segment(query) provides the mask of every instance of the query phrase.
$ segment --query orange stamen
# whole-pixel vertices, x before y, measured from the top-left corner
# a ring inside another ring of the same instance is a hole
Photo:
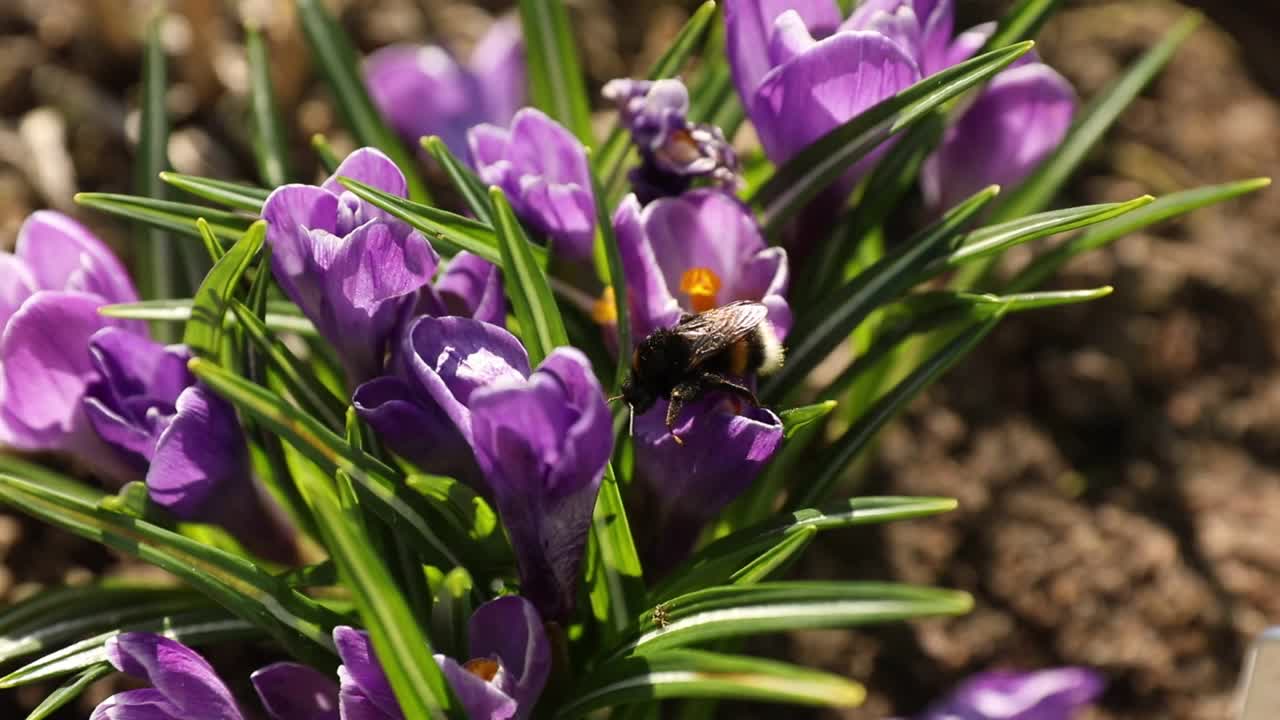
[[[614,290],[612,286],[606,286],[599,299],[593,304],[591,314],[592,318],[597,324],[604,325],[616,324],[617,320],[616,303],[616,298]]]
[[[468,661],[463,666],[465,670],[487,682],[492,681],[499,669],[499,663],[493,659],[483,658],[477,658]]]
[[[716,307],[716,296],[721,287],[721,280],[711,269],[704,267],[695,267],[684,272],[680,281],[680,291],[687,294],[690,299],[690,303],[694,311],[701,313]]]

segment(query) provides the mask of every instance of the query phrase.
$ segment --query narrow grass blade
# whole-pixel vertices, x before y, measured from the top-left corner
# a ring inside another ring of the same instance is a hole
[[[631,703],[688,698],[720,698],[740,701],[765,702],[832,707],[853,707],[862,703],[866,692],[861,685],[836,675],[771,660],[697,650],[670,650],[641,657],[627,658],[607,664],[586,678],[572,693],[570,701],[553,716],[555,720],[573,720],[601,709]],[[790,716],[784,712],[777,717]]]
[[[1004,315],[997,311],[987,320],[970,328],[929,357],[909,375],[865,411],[858,419],[827,451],[816,476],[801,487],[797,499],[789,504],[793,507],[805,507],[819,504],[827,497],[853,461],[878,433],[907,403],[965,356],[996,326]]]
[[[657,604],[700,588],[729,582],[733,575],[755,558],[809,527],[822,531],[859,525],[883,523],[929,516],[953,510],[957,505],[955,500],[945,498],[875,497],[860,497],[828,504],[819,509],[810,508],[787,513],[781,518],[743,529],[719,539],[699,550],[650,591],[649,603]]]
[[[1031,49],[1033,43],[1026,42],[981,55],[923,80],[864,112],[828,133],[792,158],[755,192],[750,202],[760,213],[762,226],[770,237],[775,236],[792,216],[854,164],[896,133],[909,127],[929,116],[933,110],[990,78]]]
[[[220,356],[224,316],[241,278],[261,249],[265,239],[266,222],[260,221],[253,225],[231,249],[215,263],[196,292],[191,311],[191,316],[186,325],[182,341],[197,354],[215,358]]]
[[[82,671],[107,660],[104,644],[109,638],[124,632],[145,632],[156,633],[191,646],[240,640],[261,639],[263,631],[251,623],[231,615],[220,609],[207,609],[188,613],[176,614],[125,625],[84,639],[37,659],[0,679],[0,688],[6,689],[44,681]],[[329,665],[336,661],[336,656],[330,656]]]
[[[269,190],[249,185],[210,178],[165,171],[160,174],[160,178],[169,185],[206,200],[237,210],[242,210],[256,216],[260,214],[262,206],[269,195]]]
[[[614,659],[628,655],[645,655],[672,648],[704,644],[713,640],[803,629],[840,628],[930,616],[963,614],[972,608],[972,599],[968,593],[887,583],[861,582],[773,582],[750,585],[730,585],[707,588],[676,597],[662,604],[665,616],[662,623],[657,622],[650,611],[641,617],[639,624],[624,644],[610,652],[609,657]]]
[[[244,558],[201,543],[133,516],[106,509],[101,502],[87,502],[82,494],[71,495],[49,487],[43,482],[4,473],[0,475],[0,501],[47,523],[121,551],[176,575],[207,597],[238,616],[248,621],[298,655],[318,662],[331,660],[329,630],[340,620],[322,607],[288,587]]]
[[[310,143],[312,149],[325,172],[329,174],[335,172],[340,162],[327,137],[321,133],[316,133],[311,136]]]
[[[115,318],[186,323],[191,317],[193,300],[185,299],[158,300],[108,305],[98,308],[101,315]],[[299,314],[296,307],[289,303],[272,302],[270,306],[273,310],[267,313],[264,321],[267,328],[275,332],[295,333],[307,337],[318,337],[318,333],[309,320]],[[234,317],[227,321],[234,322]]]
[[[764,383],[760,397],[767,403],[777,402],[795,387],[873,311],[915,284],[921,271],[935,258],[942,254],[960,235],[964,228],[999,191],[993,186],[977,194],[946,213],[939,221],[908,241],[899,249],[866,269],[809,314],[799,319],[789,337],[791,341],[784,366]]]
[[[77,193],[73,199],[77,204],[135,221],[148,227],[175,232],[194,238],[201,237],[196,225],[197,219],[204,218],[219,239],[229,244],[238,240],[255,219],[231,212],[185,203],[160,200],[137,196],[102,193]]]
[[[488,225],[493,225],[487,187],[469,167],[455,156],[439,136],[430,136],[421,139],[421,145],[437,162],[449,177],[456,190],[460,193],[468,208],[479,222]]]
[[[614,637],[631,623],[644,602],[645,593],[642,569],[616,477],[611,463],[606,469],[594,510],[586,566],[586,583],[594,616],[606,638]]]
[[[630,295],[610,212],[605,204],[605,196],[597,175],[592,173],[593,194],[596,201],[596,219],[598,239],[603,245],[609,275],[607,285],[612,290],[614,305],[614,314],[619,352],[612,392],[619,393],[628,372],[628,360],[632,343],[632,333],[628,299]]]
[[[533,105],[567,128],[587,146],[595,145],[591,130],[590,108],[586,92],[585,83],[566,8],[561,0],[520,0],[519,7],[525,47],[530,96]]]
[[[784,438],[788,439],[801,429],[826,417],[838,404],[834,401],[827,401],[781,411],[779,415],[784,427]]]
[[[64,706],[75,701],[91,684],[115,671],[108,662],[102,662],[94,665],[84,670],[78,675],[65,683],[48,696],[27,716],[26,720],[43,720]]]
[[[248,28],[246,34],[246,46],[251,80],[250,113],[253,136],[253,146],[260,179],[269,187],[277,187],[289,182],[291,175],[288,159],[288,138],[277,108],[270,72],[271,64],[266,43],[260,30],[256,28]]]
[[[140,112],[141,124],[134,168],[134,189],[140,195],[157,200],[165,199],[165,185],[159,178],[159,173],[167,168],[167,150],[169,122],[165,106],[166,78],[166,61],[159,31],[164,17],[158,15],[149,21],[143,51],[142,87]],[[141,293],[144,298],[167,298],[179,295],[178,257],[173,246],[154,225],[140,225],[141,247],[138,277]],[[167,331],[162,328],[160,333],[163,338]]]
[[[1235,198],[1271,186],[1270,178],[1259,178],[1218,185],[1198,188],[1161,197],[1146,206],[1109,221],[1100,224],[1064,242],[1037,257],[1005,286],[1006,292],[1021,292],[1033,289],[1045,282],[1073,257],[1102,247],[1127,234],[1188,213],[1194,210]]]
[[[340,183],[358,197],[403,220],[422,233],[447,254],[465,250],[496,264],[501,264],[501,255],[496,234],[492,226],[466,217],[401,198],[348,178],[339,178]],[[540,260],[540,265],[545,266],[546,253],[544,248],[537,248],[530,251]]]
[[[816,537],[819,531],[815,526],[807,526],[786,537],[776,545],[763,553],[733,574],[729,579],[732,584],[745,585],[760,583],[781,572],[791,565]]]
[[[987,42],[983,49],[998,48],[1015,42],[1034,39],[1040,28],[1053,14],[1061,4],[1063,0],[1018,0],[998,22],[996,31]]]
[[[316,64],[334,96],[336,107],[347,126],[362,144],[380,149],[402,170],[408,183],[410,197],[421,202],[430,199],[415,159],[385,122],[370,98],[359,74],[360,63],[349,37],[325,7],[323,0],[295,0],[300,24]]]
[[[1120,115],[1165,66],[1182,43],[1200,25],[1201,17],[1193,13],[1185,17],[1154,47],[1148,51],[1079,115],[1067,136],[1054,152],[1023,182],[1003,199],[993,211],[993,220],[997,222],[1022,217],[1039,211],[1048,206],[1070,176]]]
[[[530,364],[536,366],[553,348],[568,344],[568,338],[545,273],[538,264],[530,242],[502,191],[496,187],[489,189],[501,257],[503,281],[520,327],[521,338],[529,354]]]

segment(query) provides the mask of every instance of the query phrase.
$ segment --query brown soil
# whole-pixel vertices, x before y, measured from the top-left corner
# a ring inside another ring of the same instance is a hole
[[[1060,287],[1117,286],[1116,295],[1100,303],[1009,318],[978,352],[888,431],[864,492],[955,496],[963,507],[942,518],[824,536],[806,557],[805,575],[898,580],[963,588],[977,597],[977,610],[964,618],[854,632],[802,633],[768,642],[763,647],[864,680],[872,691],[866,707],[843,714],[780,710],[755,716],[876,718],[915,711],[970,672],[997,665],[1028,667],[1070,663],[1100,667],[1112,680],[1096,718],[1225,720],[1241,659],[1251,637],[1280,614],[1280,431],[1280,256],[1275,252],[1280,196],[1274,189],[1126,239],[1069,267]],[[137,87],[138,45],[115,0],[0,3],[0,244],[10,242],[23,215],[42,205],[70,210],[74,190],[126,191],[130,156],[128,102]],[[1064,203],[1100,202],[1273,173],[1280,164],[1280,82],[1272,40],[1280,30],[1280,11],[1228,0],[1194,0],[1232,35],[1210,23],[1190,40],[1158,83],[1128,113],[1070,188]],[[217,1],[180,2],[191,23],[172,29],[176,168],[186,173],[249,178],[253,168],[239,111],[244,71],[224,53],[237,34]],[[1041,50],[1089,99],[1184,12],[1170,2],[1074,2],[1046,29]],[[0,602],[10,601],[39,584],[75,581],[112,567],[107,552],[23,520],[0,515]],[[667,4],[642,17],[633,3],[580,2],[579,7],[594,82],[644,64],[683,16]],[[432,35],[475,36],[475,8],[462,3],[379,0],[346,16],[365,46]],[[346,143],[306,66],[298,37],[287,22],[268,27],[277,58],[277,84],[298,139],[321,130]],[[33,690],[0,693],[0,717],[17,717],[41,697]],[[79,214],[106,237],[123,245],[124,228],[100,216]],[[619,27],[653,27],[652,33],[617,33]],[[959,3],[976,18],[983,3]]]

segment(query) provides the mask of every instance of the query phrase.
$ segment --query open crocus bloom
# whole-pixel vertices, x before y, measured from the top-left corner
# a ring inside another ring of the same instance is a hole
[[[467,130],[480,123],[506,125],[525,100],[525,71],[524,51],[519,22],[512,17],[496,20],[474,48],[465,65],[440,46],[392,45],[372,53],[366,61],[364,76],[372,99],[391,125],[409,144],[416,146],[422,136],[439,135],[454,154],[462,155],[465,151]]]
[[[479,125],[471,129],[468,139],[472,163],[485,183],[500,187],[521,219],[548,237],[553,251],[573,260],[587,260],[591,257],[595,228],[595,206],[585,149],[571,133],[539,110],[525,107],[515,114],[510,129],[488,124]]]
[[[1105,681],[1095,672],[1086,668],[1066,667],[1032,672],[993,671],[980,674],[967,680],[949,696],[913,718],[913,720],[1070,720],[1100,695]]]
[[[423,236],[403,222],[362,201],[337,182],[338,177],[348,177],[402,197],[408,196],[404,176],[391,160],[373,148],[362,148],[350,154],[321,186],[288,184],[274,190],[263,206],[263,216],[268,222],[267,242],[271,248],[271,268],[282,290],[296,303],[338,353],[352,386],[381,374],[387,346],[417,303],[419,290],[432,280],[439,258]]]
[[[145,334],[145,323],[107,319],[97,312],[102,304],[136,302],[139,297],[123,267],[100,240],[71,218],[51,210],[33,213],[20,228],[14,254],[0,253],[0,403],[0,442],[20,449],[61,451],[93,464],[100,472],[119,478],[127,475],[127,469],[99,459],[104,449],[85,416],[81,403],[86,387],[96,376],[88,351],[89,337],[107,325]]]
[[[494,503],[516,551],[523,592],[550,621],[564,619],[574,606],[577,578],[597,491],[613,442],[610,419],[602,391],[584,355],[572,348],[557,348],[531,373],[526,352],[515,337],[500,327],[467,318],[424,316],[415,321],[405,336],[395,360],[396,375],[379,378],[359,386],[352,400],[355,408],[390,448],[429,471],[453,476],[471,484]]]
[[[469,622],[471,659],[463,663],[443,655],[434,657],[471,720],[522,720],[529,716],[545,685],[551,668],[551,652],[541,619],[531,603],[519,596],[506,596],[486,603],[475,610]],[[367,633],[348,627],[334,629],[334,636],[343,664],[339,669],[341,717],[345,720],[404,720],[403,715],[374,652]]]

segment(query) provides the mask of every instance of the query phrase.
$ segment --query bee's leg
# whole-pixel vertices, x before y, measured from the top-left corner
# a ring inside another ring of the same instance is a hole
[[[676,443],[683,446],[683,441],[675,431],[674,427],[686,402],[693,400],[701,390],[701,386],[697,383],[683,383],[672,389],[670,400],[666,415],[666,425]]]
[[[752,390],[717,373],[705,372],[701,376],[701,384],[707,389],[717,389],[731,393],[750,403],[754,407],[760,407],[760,402]]]

